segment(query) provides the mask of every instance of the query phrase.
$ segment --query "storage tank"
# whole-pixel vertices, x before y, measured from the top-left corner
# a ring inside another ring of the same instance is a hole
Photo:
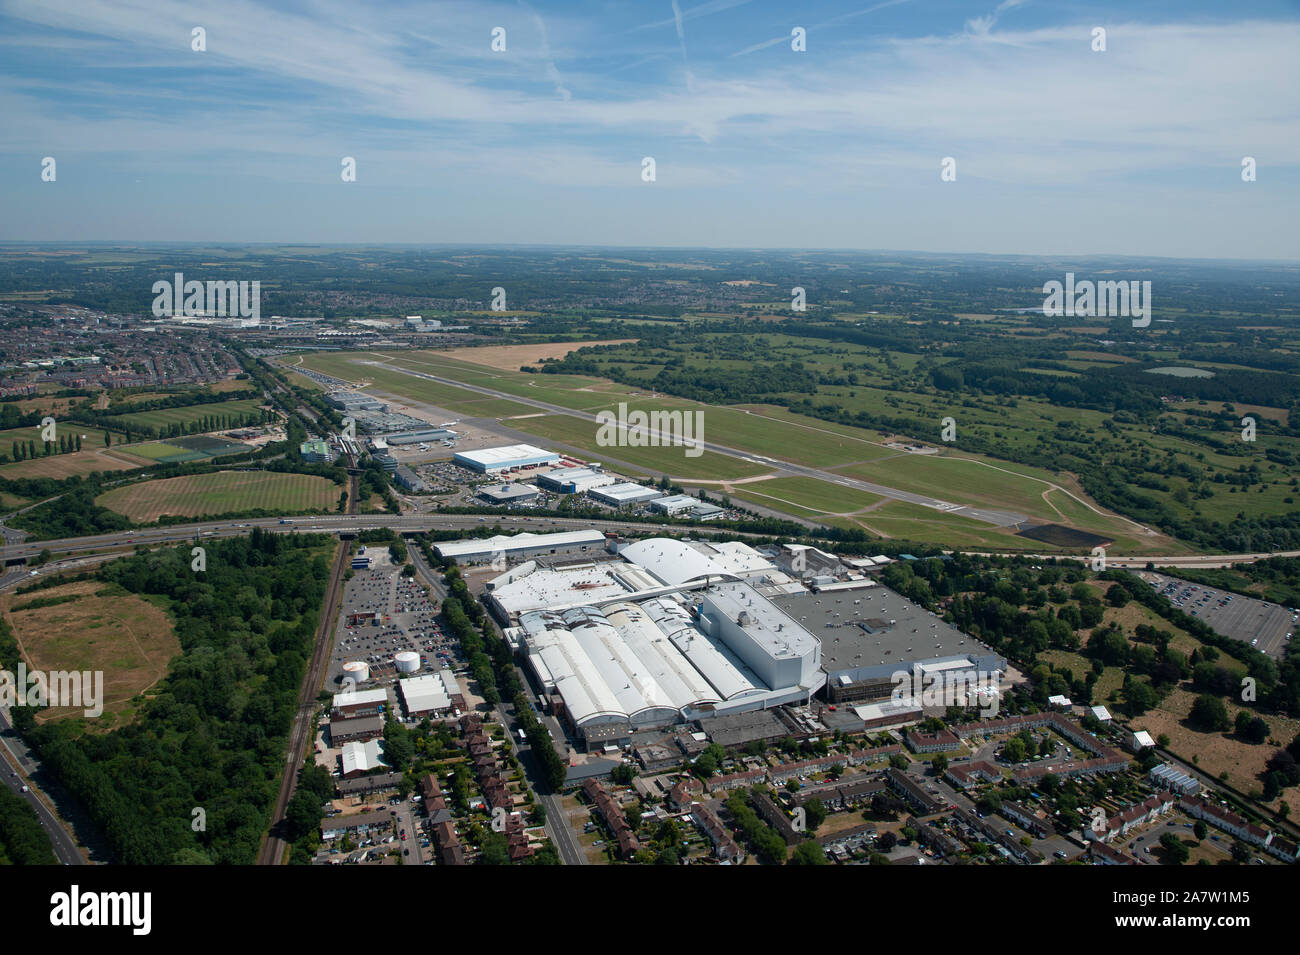
[[[345,678],[349,678],[359,684],[369,680],[369,665],[364,661],[353,661],[344,663],[343,668]]]
[[[400,673],[413,673],[419,670],[421,663],[421,659],[419,654],[413,651],[402,651],[396,654],[394,660],[396,668]]]

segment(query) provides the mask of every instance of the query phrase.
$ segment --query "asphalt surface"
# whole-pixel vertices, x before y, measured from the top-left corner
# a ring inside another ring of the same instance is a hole
[[[12,729],[8,708],[0,708],[0,743],[2,747],[4,782],[17,794],[34,809],[41,824],[50,841],[55,856],[63,865],[84,865],[89,864],[79,851],[77,841],[40,796],[35,785],[31,781],[31,776],[39,771],[39,765],[23,742]],[[29,791],[24,794],[22,786],[27,786]]]
[[[1186,613],[1196,616],[1222,635],[1248,643],[1274,659],[1281,659],[1297,625],[1297,615],[1290,609],[1273,603],[1151,572],[1137,574]]]

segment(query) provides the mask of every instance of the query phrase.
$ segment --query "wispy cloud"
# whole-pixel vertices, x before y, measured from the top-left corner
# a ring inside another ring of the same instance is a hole
[[[836,16],[807,28],[811,34],[827,27],[884,9],[913,2],[910,0],[886,0],[870,7]],[[750,46],[731,54],[730,57],[739,57],[791,40],[790,33]]]

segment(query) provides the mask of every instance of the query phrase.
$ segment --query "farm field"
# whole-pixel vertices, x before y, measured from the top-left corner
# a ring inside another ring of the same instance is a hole
[[[99,581],[81,581],[23,595],[7,595],[0,603],[0,610],[12,627],[28,665],[39,670],[86,670],[103,672],[103,715],[86,722],[90,727],[105,731],[130,720],[134,707],[130,700],[149,689],[165,675],[168,663],[181,649],[166,612],[147,600]],[[83,716],[83,709],[60,707],[48,710],[37,719],[56,720]]]
[[[197,517],[261,509],[281,513],[291,513],[332,508],[336,503],[341,489],[328,480],[317,476],[262,472],[224,471],[215,473],[141,482],[109,491],[96,498],[96,503],[125,516],[138,523],[151,523],[163,516]]]

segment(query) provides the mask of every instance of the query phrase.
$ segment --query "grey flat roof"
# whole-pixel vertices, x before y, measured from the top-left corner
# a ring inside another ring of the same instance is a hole
[[[822,668],[833,677],[837,672],[884,665],[895,665],[961,655],[985,656],[993,653],[987,647],[886,587],[878,586],[867,589],[813,594],[805,592],[771,597],[772,601],[822,642]]]
[[[756,710],[735,714],[729,714],[700,720],[699,725],[712,741],[725,747],[742,745],[752,740],[787,736],[790,730],[769,710]]]

